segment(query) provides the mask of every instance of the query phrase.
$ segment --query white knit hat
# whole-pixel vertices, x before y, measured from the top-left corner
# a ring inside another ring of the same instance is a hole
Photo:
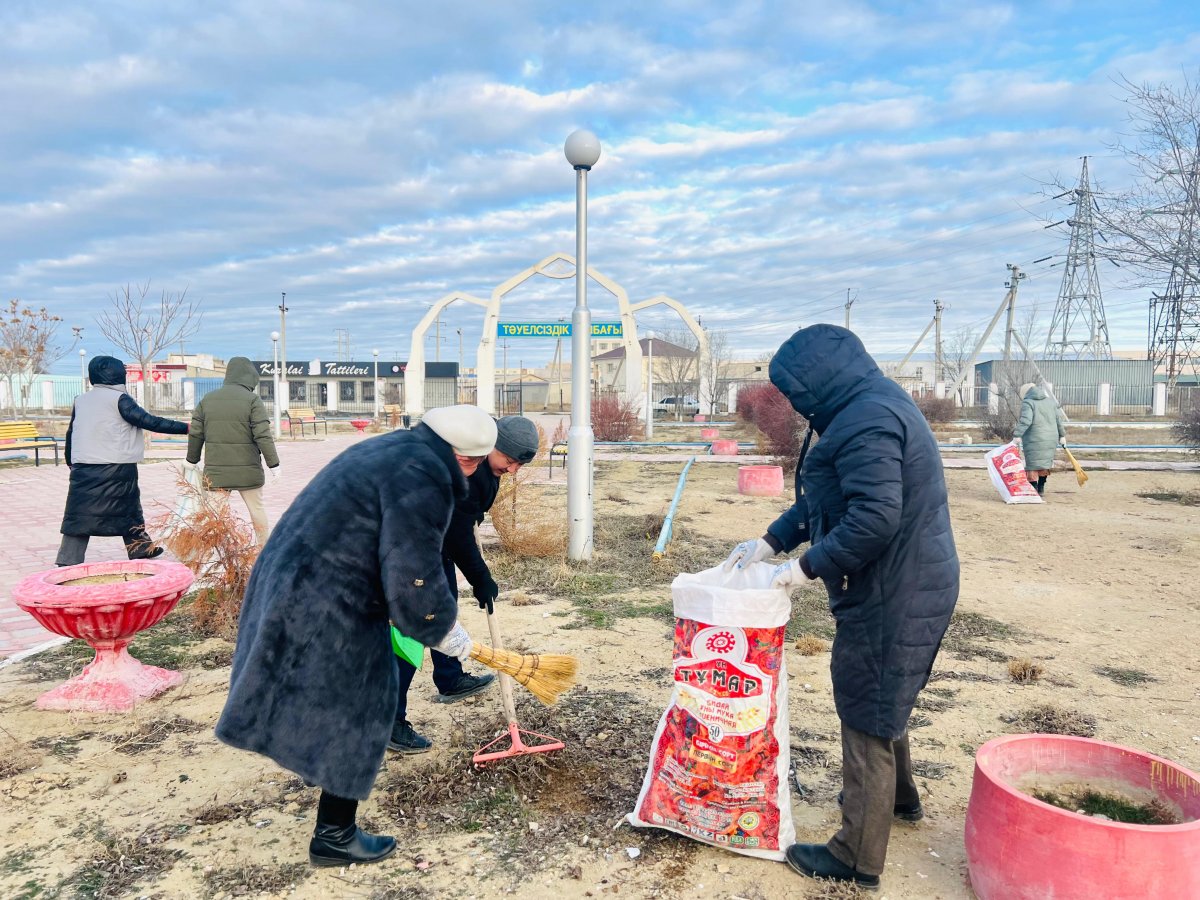
[[[432,409],[423,416],[422,422],[430,427],[437,435],[450,444],[456,454],[469,457],[484,457],[494,448],[497,435],[496,421],[479,407],[466,404]]]

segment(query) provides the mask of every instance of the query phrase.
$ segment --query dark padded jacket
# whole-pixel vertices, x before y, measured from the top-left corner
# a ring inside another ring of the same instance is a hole
[[[823,579],[837,627],[831,662],[834,697],[840,719],[855,730],[894,740],[904,735],[917,694],[924,687],[959,594],[959,564],[951,528],[943,470],[935,438],[910,396],[880,371],[857,337],[839,326],[814,325],[796,332],[777,352],[770,365],[770,378],[820,436],[797,471],[797,503],[767,530],[787,551],[807,539],[812,544],[801,560],[806,573]]]
[[[187,461],[193,464],[199,463],[203,452],[205,465],[204,476],[213,488],[232,490],[262,487],[265,479],[260,459],[265,459],[268,468],[278,467],[279,460],[272,434],[270,418],[264,405],[257,394],[260,375],[247,357],[233,357],[228,363],[223,387],[203,397],[194,411],[189,434]]]
[[[382,763],[396,711],[399,675],[391,646],[389,618],[402,632],[426,646],[436,646],[456,622],[457,604],[444,577],[442,543],[456,501],[466,497],[467,483],[451,447],[423,423],[412,430],[391,432],[351,446],[320,470],[284,512],[255,563],[243,601],[228,697],[215,732],[222,742],[269,757],[311,783],[343,798],[366,798]]]
[[[485,514],[492,508],[501,480],[491,471],[486,458],[468,479],[468,495],[466,499],[456,504],[443,544],[444,566],[451,589],[457,596],[457,578],[454,571],[456,566],[461,571],[471,585],[477,597],[494,583],[490,570],[482,556],[475,534],[475,526],[483,522]]]

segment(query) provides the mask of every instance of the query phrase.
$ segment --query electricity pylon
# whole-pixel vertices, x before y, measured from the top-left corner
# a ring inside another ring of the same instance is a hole
[[[1081,176],[1077,188],[1058,196],[1074,195],[1074,214],[1066,221],[1071,229],[1062,282],[1046,343],[1044,356],[1048,359],[1111,359],[1111,350],[1100,285],[1096,269],[1095,232],[1093,216],[1094,204],[1089,182],[1087,157],[1083,157]]]

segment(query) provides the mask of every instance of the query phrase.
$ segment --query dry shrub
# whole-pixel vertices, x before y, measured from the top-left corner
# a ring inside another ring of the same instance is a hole
[[[1200,453],[1200,400],[1194,400],[1189,408],[1181,409],[1180,418],[1172,426],[1172,431],[1176,441],[1188,447],[1196,453]]]
[[[43,757],[30,746],[13,738],[11,741],[6,741],[5,748],[0,755],[0,781],[13,777],[38,765]]]
[[[535,476],[532,463],[519,469],[515,475],[506,475],[502,480],[490,513],[491,520],[504,549],[515,556],[534,557],[560,556],[565,553],[567,536],[561,512],[556,506],[546,503],[542,490],[530,483]],[[553,443],[562,427],[562,423],[549,443],[542,429],[538,427],[539,439],[538,462],[543,459],[549,445]]]
[[[744,388],[738,394],[738,415],[756,426],[761,434],[760,445],[770,454],[794,464],[798,456],[803,433],[807,425],[805,419],[796,412],[787,398],[771,382]]]
[[[954,399],[950,397],[944,398],[939,398],[930,393],[915,399],[915,403],[929,424],[944,424],[955,420],[957,416],[957,407]]]
[[[801,635],[797,640],[794,647],[804,656],[814,656],[819,655],[828,651],[829,647],[826,641],[815,635],[806,633]]]
[[[522,590],[517,590],[505,595],[502,599],[513,606],[523,606],[540,605],[543,601],[537,597]]]
[[[755,409],[760,399],[767,393],[775,387],[767,381],[762,383],[744,386],[738,392],[735,406],[738,417],[743,421],[754,424],[755,418]]]
[[[623,441],[632,439],[641,433],[641,423],[637,408],[632,400],[616,394],[604,394],[594,399],[591,406],[591,420],[595,439],[603,441]]]
[[[1027,657],[1010,660],[1007,667],[1010,678],[1014,682],[1024,684],[1032,683],[1038,681],[1045,673],[1044,667],[1040,664]]]
[[[176,480],[182,497],[194,511],[182,519],[171,513],[157,525],[165,536],[161,542],[195,575],[197,591],[190,612],[198,629],[203,633],[231,640],[236,638],[238,620],[246,587],[259,550],[254,533],[206,483],[199,490],[182,475]]]

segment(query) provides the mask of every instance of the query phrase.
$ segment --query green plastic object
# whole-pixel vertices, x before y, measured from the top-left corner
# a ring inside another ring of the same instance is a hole
[[[391,629],[391,638],[392,648],[395,654],[405,660],[418,669],[422,667],[425,647],[414,639],[404,635],[392,624]]]

